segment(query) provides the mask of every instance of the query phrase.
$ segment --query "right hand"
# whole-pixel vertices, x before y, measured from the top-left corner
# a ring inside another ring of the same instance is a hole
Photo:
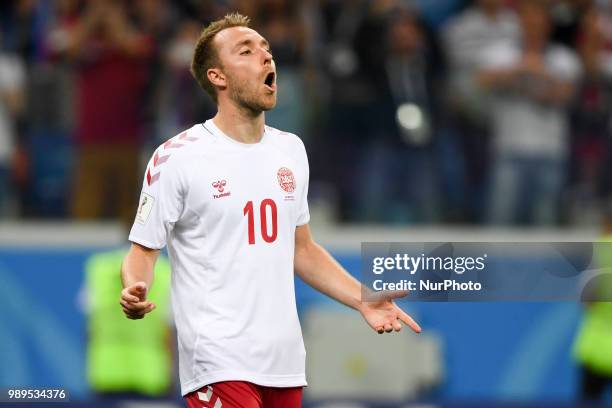
[[[155,309],[156,305],[146,300],[147,290],[147,286],[145,282],[136,282],[136,283],[123,289],[121,293],[121,298],[120,303],[127,318],[132,319],[141,319],[148,313]]]

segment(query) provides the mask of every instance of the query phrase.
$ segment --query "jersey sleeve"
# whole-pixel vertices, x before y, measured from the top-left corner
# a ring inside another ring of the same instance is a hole
[[[184,208],[185,186],[185,181],[181,174],[177,161],[162,162],[156,152],[149,162],[146,170],[135,220],[129,236],[129,240],[152,249],[161,249],[166,245],[167,239],[175,224],[180,218]]]
[[[309,182],[309,167],[307,155],[304,145],[300,140],[300,154],[299,159],[304,182],[300,184],[302,185],[299,193],[298,208],[296,222],[296,226],[304,225],[308,223],[310,219],[309,207],[307,198],[308,194]]]

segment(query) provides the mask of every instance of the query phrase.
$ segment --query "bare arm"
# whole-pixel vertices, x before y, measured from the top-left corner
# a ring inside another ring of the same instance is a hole
[[[477,76],[478,83],[483,89],[497,91],[502,90],[512,90],[530,98],[540,103],[555,106],[563,106],[569,103],[574,93],[574,86],[572,82],[555,77],[549,70],[543,60],[542,55],[535,53],[526,53],[521,61],[516,66],[507,68],[487,68],[480,71]]]
[[[25,99],[23,90],[20,88],[9,90],[4,92],[0,92],[0,96],[4,101],[10,113],[14,116],[19,116],[23,112],[25,104]]]
[[[519,71],[515,68],[490,68],[488,69],[483,69],[477,73],[477,82],[480,87],[486,90],[497,90],[510,88],[515,82]]]
[[[361,297],[361,284],[353,277],[339,264],[335,260],[326,250],[316,243],[313,239],[308,225],[304,225],[296,228],[295,251],[295,258],[294,260],[295,272],[303,281],[317,290],[334,299],[354,309],[358,309]]]
[[[103,37],[107,41],[107,45],[128,56],[133,57],[144,57],[150,54],[152,47],[146,36],[138,33],[129,23],[124,9],[119,6],[108,3],[100,3],[86,10],[84,17],[75,27],[71,29],[68,38],[68,42],[65,51],[68,56],[74,58],[78,58],[90,52],[89,47],[90,41],[94,37],[96,30],[102,30],[104,33]]]
[[[124,288],[121,293],[121,299],[120,303],[126,316],[131,319],[139,319],[154,309],[155,305],[146,300],[147,293],[153,282],[154,272],[154,267],[160,251],[147,248],[138,244],[133,244],[125,258],[121,268],[121,275],[122,283]]]
[[[390,332],[394,330],[399,331],[401,327],[400,320],[417,332],[421,332],[421,328],[410,316],[394,304],[392,298],[399,296],[395,294],[376,302],[361,302],[361,295],[362,285],[339,264],[334,259],[329,253],[314,241],[308,225],[296,227],[294,268],[297,275],[310,286],[330,297],[360,312],[366,321],[372,328],[380,333],[384,331]]]
[[[100,4],[88,6],[83,16],[77,24],[68,31],[67,42],[64,49],[59,51],[63,51],[68,57],[76,59],[82,56],[82,54],[87,53],[87,43],[93,35],[96,30],[100,25],[105,12],[102,2]]]
[[[109,39],[113,47],[125,55],[138,58],[145,57],[150,54],[152,50],[152,46],[147,40],[147,36],[138,32],[129,22],[125,11],[122,7],[114,6],[109,6],[109,10],[106,12],[104,20]]]
[[[542,76],[541,81],[547,85],[539,89],[533,89],[531,94],[533,98],[539,102],[544,104],[563,107],[569,103],[574,94],[575,85],[571,82],[557,79],[550,76]]]

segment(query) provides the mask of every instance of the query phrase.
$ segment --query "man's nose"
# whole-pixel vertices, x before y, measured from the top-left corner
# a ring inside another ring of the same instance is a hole
[[[264,65],[270,65],[272,61],[272,56],[266,49],[262,50],[264,57]]]

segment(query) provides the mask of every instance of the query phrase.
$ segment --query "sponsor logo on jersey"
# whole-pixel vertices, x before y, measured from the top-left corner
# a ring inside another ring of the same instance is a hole
[[[277,178],[280,186],[284,191],[288,193],[292,193],[295,191],[296,185],[295,179],[292,171],[285,167],[281,167],[277,173]]]
[[[226,197],[231,195],[231,192],[227,191],[225,191],[225,189],[227,185],[227,181],[225,180],[217,180],[219,181],[215,181],[212,183],[212,187],[216,189],[220,194],[212,194],[215,199]]]
[[[212,186],[216,189],[221,193],[223,193],[226,185],[228,185],[227,184],[226,180],[219,180],[221,181],[216,181],[212,183]]]

